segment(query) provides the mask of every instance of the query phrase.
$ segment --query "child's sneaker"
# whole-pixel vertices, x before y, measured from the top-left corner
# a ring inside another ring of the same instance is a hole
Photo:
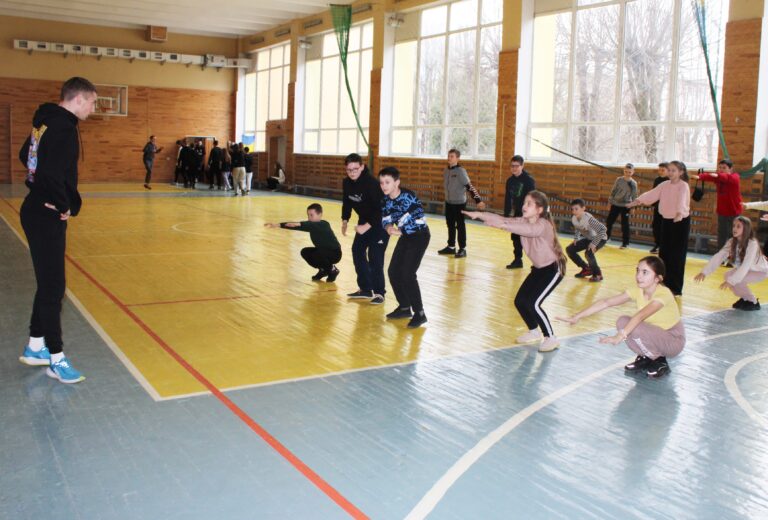
[[[575,278],[586,278],[592,276],[592,272],[591,269],[587,268],[582,268],[581,271],[575,274]]]
[[[603,276],[600,274],[593,274],[589,279],[590,282],[600,282],[603,280]]]
[[[454,255],[456,254],[456,250],[455,248],[450,246],[446,246],[446,247],[442,249],[437,252],[439,255]]]
[[[417,328],[424,324],[428,321],[423,310],[415,313],[407,325],[407,327],[412,329]]]
[[[335,281],[338,276],[340,272],[339,269],[334,266],[333,265],[332,269],[328,275],[326,281],[331,283]]]
[[[671,371],[669,366],[665,357],[659,357],[649,363],[646,374],[650,378],[659,378],[667,374]]]
[[[538,328],[527,332],[523,334],[516,339],[517,343],[529,343],[541,340],[542,339],[542,335]]]
[[[25,346],[24,352],[18,359],[23,363],[32,366],[46,366],[50,365],[50,353],[47,347],[43,346],[39,351],[34,351],[29,346]]]
[[[654,362],[651,359],[641,355],[638,355],[635,360],[628,364],[624,366],[625,371],[630,372],[634,372],[646,369]]]
[[[538,352],[551,352],[559,347],[559,340],[555,336],[551,336],[545,338],[541,343],[538,348]]]
[[[71,384],[81,382],[86,378],[70,365],[68,359],[65,357],[58,362],[52,362],[46,372],[49,377],[57,379],[61,382],[67,384]]]
[[[325,277],[329,275],[329,272],[324,269],[319,269],[317,273],[311,277],[312,281],[318,281]]]

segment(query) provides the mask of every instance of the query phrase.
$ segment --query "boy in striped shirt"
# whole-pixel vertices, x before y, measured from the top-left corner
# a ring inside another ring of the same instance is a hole
[[[574,241],[566,247],[566,254],[582,270],[575,275],[576,279],[589,277],[589,282],[601,282],[603,278],[600,268],[596,260],[595,253],[606,244],[607,240],[606,226],[601,223],[585,210],[585,200],[578,198],[571,201],[572,213],[572,221],[575,231]],[[585,251],[586,263],[579,255],[579,251]]]

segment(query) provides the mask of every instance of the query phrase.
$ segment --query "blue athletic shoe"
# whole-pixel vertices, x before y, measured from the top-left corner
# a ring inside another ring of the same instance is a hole
[[[50,353],[47,347],[43,346],[40,351],[34,351],[28,346],[26,346],[22,356],[18,359],[23,363],[32,366],[46,366],[50,365]]]
[[[49,377],[57,379],[62,383],[71,384],[81,382],[86,378],[70,365],[68,359],[65,357],[56,363],[52,362],[46,372]]]

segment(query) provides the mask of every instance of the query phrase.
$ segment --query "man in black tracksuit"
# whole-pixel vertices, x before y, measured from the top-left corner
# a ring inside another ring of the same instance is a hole
[[[535,182],[528,172],[523,169],[524,159],[521,155],[516,155],[511,158],[510,165],[511,175],[506,182],[504,216],[522,217],[522,208],[525,197],[529,192],[535,190]],[[520,236],[516,234],[512,233],[511,238],[513,242],[514,260],[506,266],[509,269],[523,268],[522,256],[523,252]]]
[[[77,189],[78,177],[79,141],[78,120],[84,120],[93,112],[97,96],[95,86],[85,78],[73,77],[63,84],[59,104],[47,103],[41,105],[35,113],[31,133],[20,150],[19,157],[27,170],[26,184],[30,191],[20,209],[21,223],[27,238],[37,284],[30,324],[30,337],[20,361],[28,365],[47,366],[47,375],[64,383],[78,383],[85,378],[72,367],[63,352],[61,317],[62,300],[65,293],[65,255],[67,222],[70,217],[78,215],[82,202]]]
[[[384,196],[378,181],[368,171],[359,155],[352,153],[345,158],[346,177],[343,182],[342,234],[346,236],[347,226],[353,209],[359,217],[352,249],[352,254],[357,276],[358,291],[348,294],[349,298],[368,298],[372,304],[384,304],[385,287],[384,268],[384,255],[390,237],[381,224],[381,201]]]
[[[215,183],[221,190],[221,173],[222,151],[218,144],[219,144],[218,140],[213,140],[213,147],[210,152],[209,156],[208,165],[210,181],[209,189],[212,190]]]

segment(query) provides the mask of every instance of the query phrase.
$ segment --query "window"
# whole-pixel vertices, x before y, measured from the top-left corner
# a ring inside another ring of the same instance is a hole
[[[304,92],[303,151],[324,154],[347,154],[353,152],[368,152],[365,142],[359,132],[348,94],[335,33],[328,33],[311,38],[313,55],[308,55],[304,70]],[[348,80],[363,131],[368,137],[370,93],[370,77],[372,66],[373,24],[369,22],[350,27],[347,60]]]
[[[249,135],[253,137],[253,151],[265,151],[266,121],[271,120],[286,119],[287,115],[288,84],[290,77],[290,44],[283,44],[278,46],[258,51],[255,56],[256,62],[255,72],[246,74],[245,79],[245,113],[244,138],[246,141]]]
[[[393,103],[390,152],[394,155],[444,156],[450,148],[458,148],[465,157],[493,157],[495,152],[498,79],[498,63],[501,41],[502,0],[461,0],[405,15],[404,26],[397,29],[394,51],[394,68]],[[413,31],[408,31],[408,25],[418,24]]]
[[[595,0],[560,0],[567,7],[559,12],[537,14],[534,19],[533,56],[528,149],[529,159],[568,160],[561,155],[541,145],[537,140],[588,160],[620,164],[627,162],[652,164],[665,160],[678,159],[695,164],[711,164],[717,161],[718,140],[704,58],[690,0],[618,0],[599,2]],[[709,0],[707,6],[709,54],[716,84],[721,86],[725,22],[727,18],[728,0]]]

